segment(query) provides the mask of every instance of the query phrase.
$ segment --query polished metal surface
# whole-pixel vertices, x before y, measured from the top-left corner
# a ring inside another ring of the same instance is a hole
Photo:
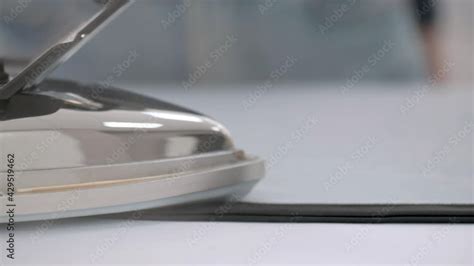
[[[19,170],[35,170],[117,164],[151,160],[166,159],[193,155],[206,152],[232,151],[233,147],[228,131],[219,123],[203,115],[167,103],[119,90],[89,87],[70,82],[53,82],[44,82],[37,90],[27,94],[15,95],[7,106],[3,116],[0,111],[0,134],[5,150],[14,150],[19,158],[24,158],[24,162],[18,165]],[[5,165],[0,165],[0,171],[5,171]],[[20,141],[24,145],[17,145]]]
[[[247,155],[234,147],[228,131],[219,123],[208,117],[193,111],[155,99],[103,85],[89,86],[73,82],[43,80],[52,70],[68,58],[132,1],[126,0],[109,0],[102,11],[70,36],[48,50],[8,83],[0,88],[0,174],[7,176],[12,180],[2,179],[0,189],[0,203],[3,209],[12,201],[10,192],[14,193],[17,221],[51,219],[143,209],[223,196],[238,191],[248,191],[264,174],[263,161]],[[8,218],[6,212],[1,210],[0,222],[6,222]],[[16,159],[14,163],[7,160],[11,157]]]
[[[104,6],[102,10],[87,22],[79,27],[68,36],[56,43],[37,58],[15,77],[6,84],[0,87],[0,100],[4,99],[8,99],[21,90],[30,88],[38,84],[44,79],[57,67],[67,60],[104,27],[133,2],[132,0],[109,0]]]
[[[212,190],[227,191],[228,187],[250,187],[264,175],[263,160],[249,156],[234,147],[230,135],[223,125],[204,115],[166,102],[118,89],[82,85],[78,83],[62,81],[45,81],[33,90],[15,95],[0,109],[0,138],[1,152],[0,174],[7,173],[6,153],[14,153],[16,160],[15,168],[16,174],[15,186],[19,220],[45,219],[97,214],[153,207],[183,202],[182,195],[191,200],[198,199],[189,195],[199,194],[199,199],[214,197],[215,193],[203,193]],[[0,192],[3,207],[6,202],[6,185],[2,184]],[[58,205],[71,199],[74,203],[58,210]],[[1,221],[7,217],[0,216]]]

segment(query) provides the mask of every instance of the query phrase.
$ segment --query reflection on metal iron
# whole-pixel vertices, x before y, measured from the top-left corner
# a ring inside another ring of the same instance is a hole
[[[234,147],[228,132],[221,124],[201,114],[162,101],[117,89],[105,89],[99,94],[94,94],[94,88],[72,82],[48,80],[31,92],[14,95],[5,107],[0,121],[0,139],[3,151],[15,153],[16,189],[15,199],[17,220],[47,219],[125,211],[154,207],[225,195],[233,192],[244,193],[264,175],[263,160],[249,156]],[[6,186],[1,184],[2,206],[6,206]],[[8,169],[2,153],[1,174],[6,174]],[[25,109],[25,104],[34,103],[35,107]],[[6,221],[5,211],[1,213],[2,221]],[[84,100],[70,103],[69,98]]]
[[[228,132],[221,124],[199,113],[168,103],[118,89],[89,86],[73,82],[44,80],[51,71],[74,53],[101,28],[127,6],[131,0],[109,0],[98,14],[83,26],[45,52],[16,76],[0,88],[0,175],[10,177],[1,179],[0,194],[0,204],[3,208],[11,204],[8,193],[14,189],[15,221],[51,219],[137,210],[229,195],[242,196],[264,175],[263,160],[246,155],[243,151],[235,149]],[[0,223],[8,220],[6,210],[0,213]]]

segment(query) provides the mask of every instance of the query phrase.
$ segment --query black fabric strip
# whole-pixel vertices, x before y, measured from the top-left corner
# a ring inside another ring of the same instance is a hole
[[[267,204],[263,203],[227,202],[216,203],[210,202],[201,202],[188,205],[174,206],[158,209],[146,210],[140,215],[140,219],[147,220],[188,221],[217,221],[240,222],[263,222],[308,223],[454,223],[474,223],[474,205],[461,205],[457,204],[447,205],[423,204]],[[126,217],[131,214],[123,213],[112,217]]]

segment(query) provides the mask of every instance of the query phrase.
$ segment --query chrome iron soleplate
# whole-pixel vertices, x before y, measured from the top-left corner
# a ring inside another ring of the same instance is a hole
[[[240,152],[220,152],[218,153],[184,158],[105,166],[84,167],[69,169],[60,169],[23,172],[21,177],[35,176],[44,183],[48,183],[52,185],[45,185],[30,183],[30,187],[23,187],[16,192],[15,199],[16,206],[15,221],[24,221],[51,219],[121,212],[172,205],[186,202],[224,196],[234,192],[243,195],[244,191],[237,189],[250,189],[264,174],[264,165],[262,160],[254,158],[247,158]],[[2,210],[1,223],[7,222],[7,218]],[[2,196],[0,205],[6,206],[6,196]],[[139,174],[151,172],[154,174],[146,175]],[[95,177],[100,175],[100,180]],[[136,177],[127,176],[132,174]]]
[[[13,79],[0,88],[0,172],[2,176],[14,175],[15,221],[23,221],[60,218],[128,211],[174,204],[221,195],[242,187],[249,188],[264,175],[263,161],[257,158],[250,158],[236,149],[227,129],[215,120],[193,111],[149,97],[101,85],[85,85],[73,82],[45,80],[49,73],[66,60],[133,1],[129,0],[109,0],[101,11],[78,29],[45,52]],[[12,182],[2,177],[0,184],[1,222],[7,222],[8,187]],[[16,163],[8,162],[8,156],[15,157]]]
[[[216,190],[221,191],[241,185],[248,187],[263,177],[264,171],[263,161],[257,158],[250,158],[236,148],[228,131],[222,124],[201,114],[162,101],[114,88],[105,88],[98,94],[88,86],[72,82],[45,81],[32,92],[13,96],[0,119],[0,175],[7,176],[9,166],[6,159],[8,154],[15,153],[15,162],[12,168],[15,173],[15,221],[23,221],[100,214],[155,207],[183,202],[193,199],[213,197],[217,193],[198,193]],[[7,208],[7,178],[1,178],[0,183],[1,207]],[[5,209],[0,213],[2,222],[6,222]],[[29,105],[26,111],[22,108]]]

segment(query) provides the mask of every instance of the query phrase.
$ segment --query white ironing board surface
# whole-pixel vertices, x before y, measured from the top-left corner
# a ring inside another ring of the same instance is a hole
[[[178,87],[135,89],[209,114],[225,124],[231,130],[238,146],[266,158],[280,145],[285,143],[304,121],[306,114],[313,113],[318,121],[271,169],[266,177],[245,200],[267,202],[318,203],[381,203],[392,202],[415,203],[472,203],[472,135],[468,136],[448,154],[428,176],[420,177],[419,167],[472,117],[472,91],[461,88],[432,92],[405,116],[400,115],[399,106],[418,86],[397,86],[382,88],[374,84],[350,91],[348,95],[341,95],[336,85],[288,85],[269,90],[250,111],[243,111],[241,102],[257,85],[234,88],[213,88],[195,87],[188,91]],[[474,262],[473,225],[426,224],[293,224],[138,221],[96,217],[45,222],[33,222],[19,225],[16,240],[19,246],[16,263],[53,264],[87,264],[94,263],[136,265],[148,263],[232,264],[283,264],[292,265],[300,263],[351,265],[355,264],[438,265],[470,265]],[[322,184],[328,176],[370,136],[374,136],[379,140],[372,150],[327,192]],[[2,226],[0,234],[7,234]]]
[[[473,142],[473,96],[470,86],[429,87],[426,94],[420,98],[419,102],[405,113],[400,112],[401,106],[428,84],[381,85],[360,83],[343,95],[342,87],[335,84],[292,84],[276,85],[253,100],[253,104],[247,111],[243,106],[250,95],[256,95],[258,84],[230,87],[214,87],[196,86],[187,91],[179,87],[138,89],[138,91],[198,110],[215,118],[229,128],[238,146],[267,160],[271,165],[266,177],[245,200],[261,202],[302,203],[474,203],[473,160],[472,152]],[[434,163],[424,175],[423,170],[430,159]],[[316,120],[315,126],[308,125],[309,118]],[[458,134],[464,135],[454,142],[452,138]],[[299,132],[300,137],[293,139],[291,135]],[[442,152],[447,146],[448,152]]]

